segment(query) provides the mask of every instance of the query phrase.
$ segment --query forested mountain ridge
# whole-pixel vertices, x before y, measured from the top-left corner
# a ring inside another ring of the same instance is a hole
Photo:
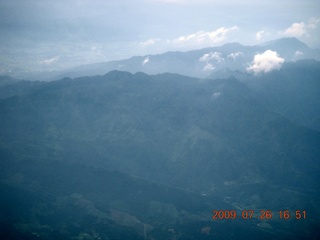
[[[236,74],[256,95],[259,100],[266,104],[275,111],[283,115],[295,123],[313,129],[320,131],[320,80],[320,61],[311,60],[300,60],[296,62],[289,62],[284,64],[280,70],[271,72],[267,74],[262,74],[255,76],[251,76],[247,74]]]
[[[233,229],[231,234],[237,235],[239,228],[248,233],[258,231],[262,238],[275,238],[280,230],[279,239],[292,237],[290,231],[295,228],[295,237],[319,234],[316,230],[319,198],[319,132],[294,124],[258,99],[253,89],[233,77],[227,79],[205,80],[173,74],[149,75],[142,73],[133,74],[126,72],[113,71],[103,76],[75,78],[46,83],[37,83],[22,93],[13,94],[0,100],[0,140],[2,165],[1,180],[3,191],[15,192],[17,188],[28,192],[31,199],[38,196],[45,199],[50,195],[50,200],[31,205],[36,209],[43,204],[55,208],[61,206],[63,211],[71,210],[68,206],[84,206],[82,219],[88,222],[86,215],[109,226],[119,226],[135,232],[137,238],[173,239],[179,237],[189,239],[207,239],[217,234],[222,238],[223,232],[202,231],[209,223],[210,229],[223,222],[211,222],[211,211],[215,208],[238,209],[270,209],[277,212],[282,209],[308,209],[308,220],[301,222],[292,219],[290,226],[276,218],[267,225],[251,220],[255,227],[243,226],[241,222],[227,223]],[[10,225],[23,232],[20,224],[27,224],[27,233],[37,229],[38,234],[51,234],[34,226],[35,220],[42,216],[53,229],[60,229],[50,221],[50,216],[32,212],[25,212],[24,220],[11,219],[17,225]],[[65,229],[71,237],[73,232],[80,234],[82,230],[74,229],[66,222]],[[95,188],[93,184],[103,182],[108,188],[101,193],[103,186]],[[181,196],[177,202],[168,197],[175,193]],[[144,191],[151,193],[143,202],[140,196]],[[151,186],[157,186],[159,195],[155,197]],[[191,232],[187,234],[187,224],[195,224]],[[129,194],[127,189],[129,182],[133,182]],[[140,213],[136,201],[142,201]],[[109,234],[95,228],[95,233]],[[130,222],[124,222],[123,218],[131,218]],[[118,188],[120,192],[112,194]]]

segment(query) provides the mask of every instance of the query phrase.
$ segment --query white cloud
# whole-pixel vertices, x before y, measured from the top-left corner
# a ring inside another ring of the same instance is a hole
[[[261,54],[256,54],[252,63],[247,69],[247,71],[252,72],[256,74],[262,72],[266,73],[276,69],[280,69],[282,64],[285,60],[279,56],[277,52],[270,50],[268,50]]]
[[[306,26],[304,22],[299,22],[301,23],[294,23],[288,28],[283,32],[283,35],[289,36],[300,37],[305,34],[306,34]]]
[[[142,63],[142,65],[144,65],[148,63],[150,59],[148,58],[150,57],[146,57]]]
[[[208,63],[204,66],[203,71],[212,71],[216,68],[210,63]]]
[[[235,52],[228,55],[228,58],[230,58],[234,60],[234,61],[239,57],[243,55],[243,52],[237,51],[239,52]]]
[[[215,92],[212,94],[212,98],[216,99],[216,98],[220,97],[221,93],[222,92]]]
[[[210,52],[205,54],[201,57],[199,59],[200,62],[205,62],[205,67],[204,65],[203,71],[213,71],[215,68],[213,64],[211,63],[213,62],[217,63],[221,63],[221,62],[226,60],[222,57],[220,52]]]
[[[210,60],[214,60],[219,63],[225,60],[222,56],[221,58],[221,53],[219,52],[212,52],[205,54],[200,58],[199,59],[200,62],[209,62]]]
[[[215,43],[220,43],[226,40],[227,36],[229,33],[239,29],[237,26],[235,26],[228,28],[222,27],[216,30],[211,32],[207,32],[201,31],[188,35],[184,36],[181,36],[173,40],[172,42],[177,44],[181,44],[197,46],[210,46]]]
[[[50,65],[59,60],[60,56],[57,56],[49,59],[47,59],[40,61],[39,60],[39,64],[48,65]]]
[[[320,19],[312,18],[311,18],[308,23],[307,26],[308,29],[314,29],[318,27],[320,23]]]
[[[256,34],[256,40],[259,41],[263,40],[267,37],[271,35],[270,34],[269,32],[265,30],[260,30],[262,31],[258,31]]]
[[[295,56],[299,56],[303,55],[303,52],[299,51],[296,51],[295,54]]]
[[[167,51],[185,51],[200,48],[211,47],[216,44],[220,44],[228,39],[231,33],[239,29],[237,26],[235,26],[228,28],[222,27],[215,30],[211,32],[200,31],[195,33],[174,38],[168,39],[155,38],[151,38],[145,41],[139,42],[137,48],[141,49],[142,52],[144,52],[143,54],[159,53]]]
[[[155,44],[160,41],[162,40],[155,38],[154,39],[150,39],[140,43],[141,46],[144,47],[150,46]]]
[[[309,34],[310,30],[314,30],[314,29],[318,28],[318,27],[320,23],[320,19],[312,18],[307,23],[303,22],[298,23],[294,23],[288,28],[282,32],[280,32],[281,35],[295,37],[300,37],[305,36],[303,35],[309,36]]]
[[[256,33],[256,38],[259,42],[261,40],[265,31],[263,30]]]

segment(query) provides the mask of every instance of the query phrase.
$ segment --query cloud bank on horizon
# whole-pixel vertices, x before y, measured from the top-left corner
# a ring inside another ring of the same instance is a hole
[[[177,37],[172,39],[163,39],[159,38],[149,39],[145,41],[139,43],[141,48],[147,48],[151,49],[153,47],[160,47],[164,49],[177,50],[188,50],[201,48],[208,47],[215,45],[221,44],[227,41],[228,38],[231,34],[239,29],[236,25],[231,27],[222,27],[215,30],[206,32],[204,31],[200,31],[186,35]]]
[[[207,32],[203,31],[200,31],[183,36],[180,36],[173,39],[163,39],[159,38],[149,39],[140,43],[140,46],[147,48],[153,46],[161,46],[169,49],[174,48],[177,50],[189,50],[198,48],[202,48],[214,46],[228,42],[233,42],[237,37],[235,33],[237,31],[243,34],[241,27],[235,26],[230,27],[221,27],[215,30]],[[278,38],[287,37],[295,37],[300,39],[305,42],[306,42],[313,37],[320,37],[320,35],[318,32],[320,28],[320,19],[315,18],[311,18],[306,22],[293,23],[287,28],[280,30],[272,32],[267,30],[261,30],[256,32],[255,35],[256,42],[251,42],[251,44],[258,44],[263,41],[273,40]],[[231,39],[229,35],[233,35]],[[320,41],[315,41],[320,44]]]
[[[312,31],[318,28],[320,24],[320,19],[312,18],[307,22],[308,23],[302,22],[297,23],[297,22],[294,23],[288,28],[282,32],[280,32],[280,35],[291,37],[296,37],[298,38],[304,36],[311,37]]]
[[[237,42],[247,45],[251,45],[283,37],[296,37],[311,46],[320,48],[320,2],[316,0],[291,0],[275,1],[235,0],[231,3],[221,0],[214,1],[206,0],[120,0],[116,1],[88,0],[51,1],[47,0],[14,0],[8,1],[0,0],[0,43],[1,61],[13,68],[19,62],[25,65],[29,64],[28,68],[33,69],[39,67],[55,68],[68,67],[72,64],[81,64],[122,59],[137,55],[159,54],[168,51],[183,51],[221,45],[228,42]]]

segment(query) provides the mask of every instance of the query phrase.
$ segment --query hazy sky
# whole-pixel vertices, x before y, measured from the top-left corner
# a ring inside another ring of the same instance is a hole
[[[12,70],[22,68],[26,70],[57,69],[78,64],[113,60],[126,58],[136,55],[143,55],[171,51],[196,49],[211,46],[218,46],[228,42],[239,42],[243,44],[258,44],[264,41],[290,36],[296,37],[312,47],[320,47],[320,0],[270,0],[266,1],[248,0],[112,0],[0,0],[0,61],[1,73],[5,67]]]

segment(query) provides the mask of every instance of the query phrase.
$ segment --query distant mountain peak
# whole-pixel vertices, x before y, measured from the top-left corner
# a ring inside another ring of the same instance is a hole
[[[298,39],[294,37],[284,37],[286,38],[282,38],[266,42],[262,43],[261,46],[281,46],[286,47],[303,48],[308,48],[308,46],[304,43]]]
[[[236,48],[243,47],[243,45],[237,42],[233,42],[231,43],[227,43],[221,46],[222,47],[232,48]]]
[[[153,75],[167,72],[201,78],[206,78],[227,77],[233,74],[220,71],[227,68],[231,71],[239,71],[246,72],[248,67],[252,62],[256,54],[261,54],[268,50],[275,51],[279,56],[287,61],[295,61],[301,59],[311,59],[320,60],[320,49],[312,49],[296,38],[282,38],[253,46],[243,45],[237,42],[227,43],[221,46],[212,47],[187,51],[167,52],[160,54],[150,54],[142,56],[134,56],[130,58],[122,60],[92,64],[75,67],[71,69],[56,73],[41,74],[35,79],[47,79],[56,80],[65,77],[69,77],[73,78],[83,76],[87,76],[102,75],[113,70],[127,71],[131,73],[142,72]]]

